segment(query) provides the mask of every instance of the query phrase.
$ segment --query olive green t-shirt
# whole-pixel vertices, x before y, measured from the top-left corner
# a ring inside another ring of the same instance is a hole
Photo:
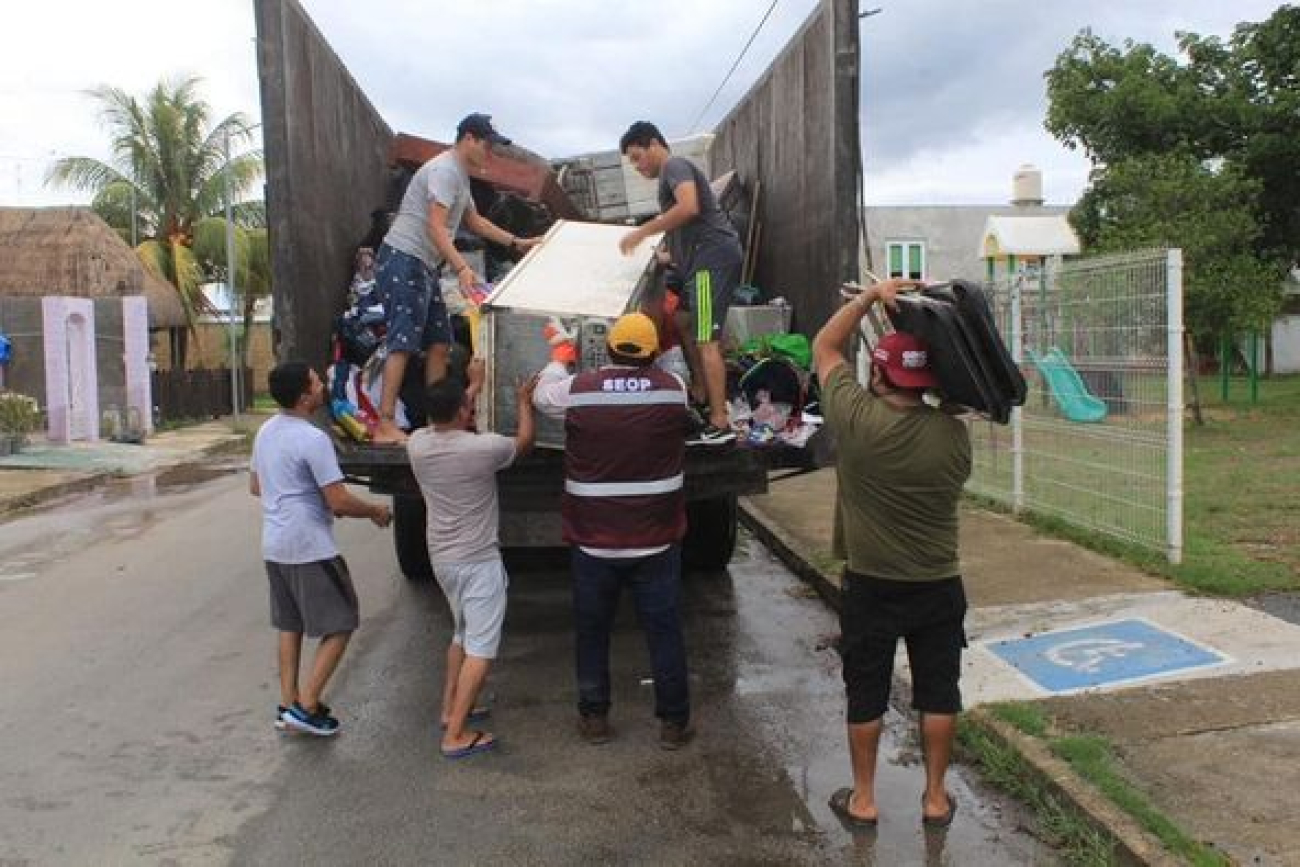
[[[846,560],[850,571],[873,577],[909,581],[941,580],[959,575],[958,536],[958,505],[961,491],[971,471],[971,446],[965,423],[927,405],[899,410],[876,397],[856,381],[847,363],[834,369],[823,385],[821,397],[824,418],[836,441],[838,485],[833,555]]]

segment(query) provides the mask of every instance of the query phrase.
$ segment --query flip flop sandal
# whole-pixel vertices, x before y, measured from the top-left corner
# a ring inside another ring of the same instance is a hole
[[[863,831],[876,829],[878,824],[878,818],[868,818],[857,816],[851,813],[849,805],[853,794],[853,789],[847,787],[836,790],[829,800],[828,805],[847,829],[853,831]]]
[[[487,733],[480,731],[476,731],[470,743],[464,747],[449,750],[441,749],[442,756],[447,759],[459,759],[495,749],[497,745],[497,739],[483,740]]]
[[[949,808],[947,812],[940,816],[928,816],[924,814],[924,793],[922,796],[922,826],[928,829],[946,829],[951,825],[957,811],[957,801],[951,793],[946,791],[945,794],[949,803]]]

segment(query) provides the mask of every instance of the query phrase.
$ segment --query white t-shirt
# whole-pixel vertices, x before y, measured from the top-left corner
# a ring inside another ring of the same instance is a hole
[[[454,239],[466,212],[474,208],[469,176],[453,150],[448,150],[423,165],[413,176],[405,193],[398,212],[385,238],[385,243],[397,250],[420,259],[433,271],[442,265],[442,257],[434,245],[428,230],[429,211],[435,203],[447,208],[447,227],[450,237]]]
[[[332,559],[339,554],[332,533],[333,517],[321,489],[344,479],[332,443],[327,434],[305,419],[281,413],[264,423],[254,441],[250,470],[257,474],[263,509],[262,547],[265,560],[285,564],[302,564]]]
[[[406,443],[413,473],[420,486],[426,506],[427,542],[431,561],[435,563],[465,563],[489,559],[497,553],[499,546],[499,510],[496,473],[510,466],[516,457],[514,439],[491,433],[478,434],[463,430],[436,431],[433,427],[424,427],[413,432]]]

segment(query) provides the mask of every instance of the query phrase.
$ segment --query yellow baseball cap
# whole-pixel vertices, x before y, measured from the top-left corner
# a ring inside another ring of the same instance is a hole
[[[657,354],[659,343],[657,329],[653,320],[644,313],[635,312],[624,315],[617,320],[607,336],[607,343],[610,350],[622,356],[643,360],[649,360]]]

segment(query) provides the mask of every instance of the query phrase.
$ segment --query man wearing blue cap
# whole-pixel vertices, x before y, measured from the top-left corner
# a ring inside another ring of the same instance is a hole
[[[440,381],[446,374],[452,333],[449,314],[440,292],[439,273],[443,266],[455,273],[462,290],[470,290],[482,281],[454,246],[454,238],[461,225],[482,238],[521,252],[538,244],[540,238],[520,239],[478,214],[471,196],[470,173],[483,171],[495,145],[509,145],[511,141],[497,132],[487,114],[473,113],[458,124],[455,145],[420,168],[411,179],[398,212],[378,252],[376,279],[387,322],[387,350],[379,411],[380,421],[374,435],[375,444],[401,444],[407,436],[395,423],[396,401],[410,355],[426,351],[425,385]]]

